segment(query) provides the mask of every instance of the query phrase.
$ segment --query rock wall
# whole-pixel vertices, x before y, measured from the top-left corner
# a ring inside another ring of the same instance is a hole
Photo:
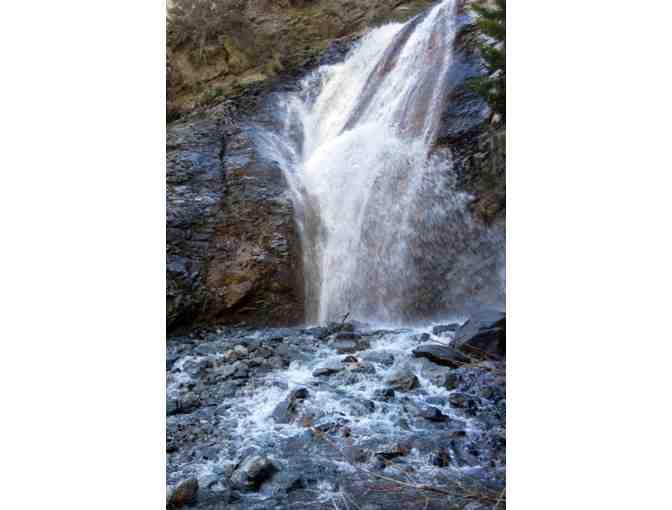
[[[296,324],[303,319],[303,303],[300,248],[295,226],[292,203],[280,170],[268,162],[262,162],[255,155],[251,132],[232,121],[232,111],[223,104],[168,126],[167,134],[167,325],[170,332],[182,325],[243,322],[259,325],[272,324]]]

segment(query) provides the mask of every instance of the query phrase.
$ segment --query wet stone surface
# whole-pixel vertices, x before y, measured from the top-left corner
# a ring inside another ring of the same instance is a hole
[[[342,340],[328,328],[265,329],[225,328],[199,331],[169,339],[167,357],[167,478],[170,496],[183,485],[185,497],[180,500],[191,509],[356,508],[352,503],[382,508],[461,508],[481,500],[493,503],[505,484],[505,381],[503,363],[485,362],[450,368],[412,354],[428,338],[435,343],[446,339],[432,334],[432,327],[400,330],[373,329],[361,324],[344,327]],[[389,482],[389,478],[450,489],[453,496],[434,494]],[[339,353],[337,341],[356,342],[361,349],[353,353]],[[457,481],[470,491],[454,490]]]

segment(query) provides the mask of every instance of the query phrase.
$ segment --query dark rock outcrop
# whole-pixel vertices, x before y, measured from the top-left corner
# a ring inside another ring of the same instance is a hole
[[[419,347],[412,352],[416,358],[425,358],[437,364],[454,368],[458,368],[463,365],[470,362],[470,359],[463,354],[450,347],[438,344],[427,344]]]
[[[452,344],[456,349],[473,357],[483,357],[489,359],[504,360],[506,356],[506,320],[504,312],[493,310],[482,310],[473,314],[469,319],[457,332]]]
[[[281,170],[271,162],[264,161],[255,154],[252,129],[230,129],[231,111],[222,105],[208,111],[206,115],[187,119],[169,126],[167,134],[167,326],[170,331],[180,325],[243,322],[264,325],[292,325],[303,319],[303,297],[301,277],[301,258],[292,202]],[[226,137],[226,152],[222,153],[222,137]]]
[[[445,336],[453,333],[459,329],[460,325],[459,323],[453,323],[449,324],[436,326],[432,328],[432,334],[439,336]]]

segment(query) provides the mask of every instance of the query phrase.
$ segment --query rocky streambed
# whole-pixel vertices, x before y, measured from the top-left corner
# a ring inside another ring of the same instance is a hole
[[[502,312],[481,311],[411,328],[395,328],[356,323],[331,323],[323,327],[253,329],[242,326],[199,330],[169,339],[167,357],[167,462],[168,506],[174,507],[250,509],[323,508],[353,509],[400,508],[492,508],[501,497],[505,481],[505,320]]]

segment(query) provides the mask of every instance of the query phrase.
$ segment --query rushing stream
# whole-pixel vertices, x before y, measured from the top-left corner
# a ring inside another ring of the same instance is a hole
[[[414,349],[431,344],[446,346],[467,316],[445,314],[471,304],[503,306],[504,295],[504,231],[474,222],[468,210],[469,195],[456,189],[450,153],[432,151],[453,71],[453,45],[460,23],[455,0],[446,0],[406,23],[385,25],[363,35],[341,63],[322,66],[302,80],[299,89],[274,97],[275,127],[256,130],[259,151],[280,165],[292,192],[303,248],[307,322],[320,327],[281,329],[224,328],[172,339],[168,346],[168,482],[171,486],[189,477],[198,479],[200,508],[293,508],[378,508],[448,508],[444,494],[407,491],[408,486],[426,484],[450,488],[455,509],[484,497],[491,509],[505,482],[505,395],[502,363],[489,362],[456,368],[415,356]],[[391,484],[378,476],[401,480],[406,486]],[[333,323],[347,313],[352,323]]]

